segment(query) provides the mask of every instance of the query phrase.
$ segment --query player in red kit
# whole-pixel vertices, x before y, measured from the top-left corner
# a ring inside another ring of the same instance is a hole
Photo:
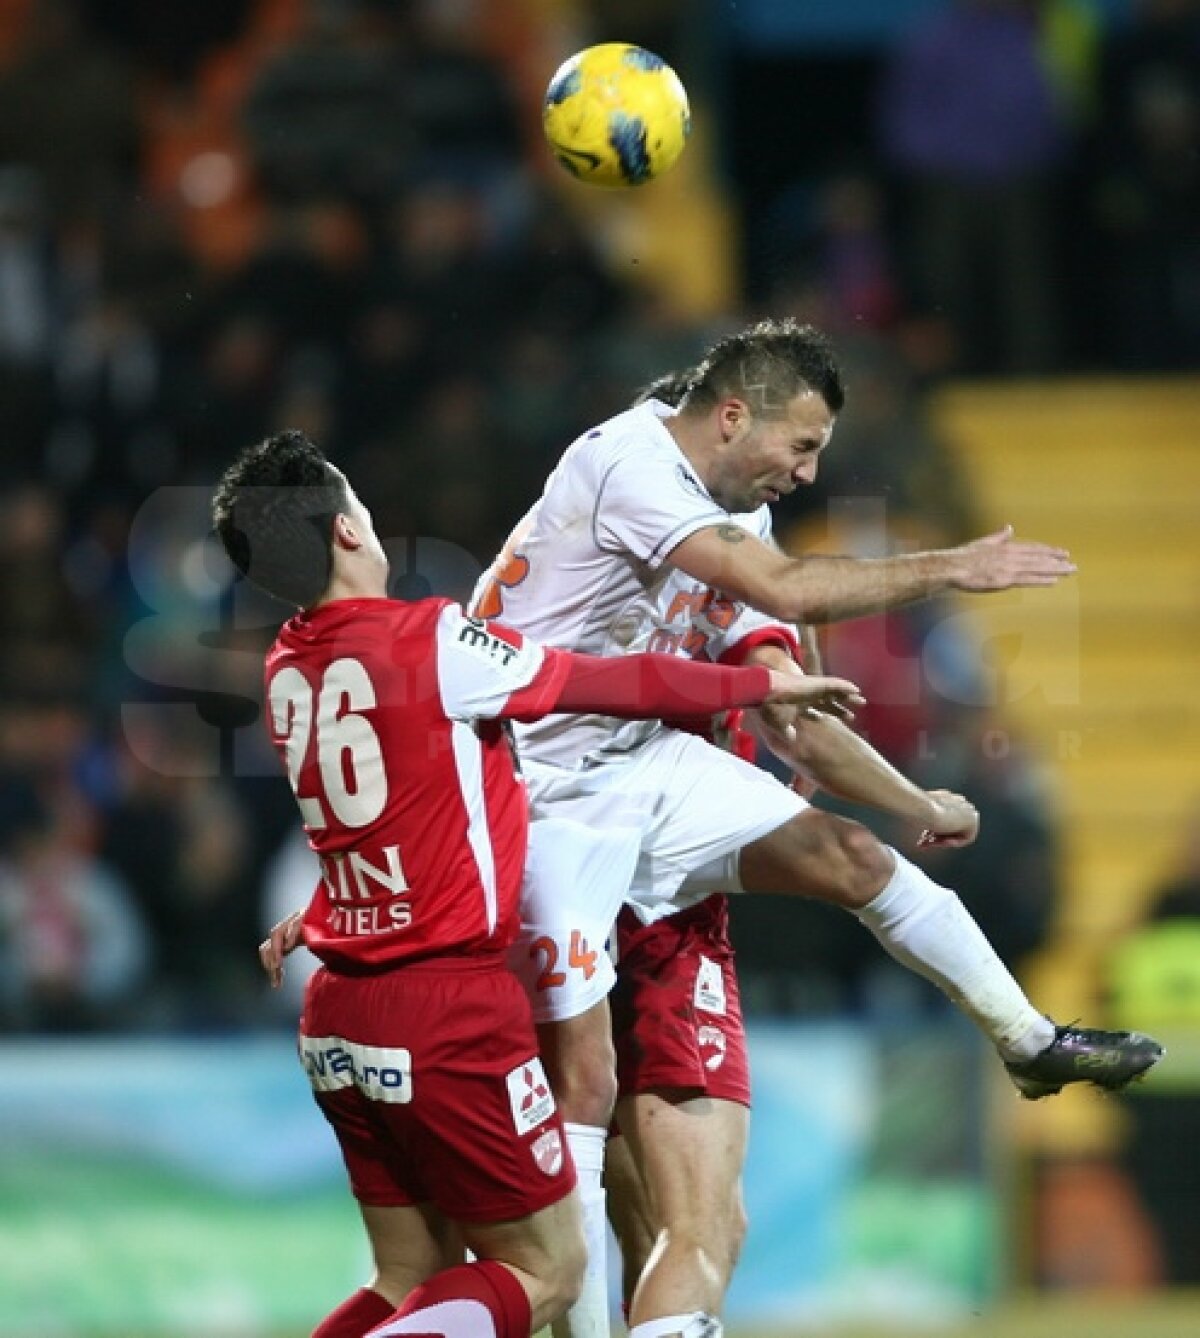
[[[300,1028],[299,1054],[319,1105],[335,1132],[371,1243],[376,1277],[318,1325],[314,1338],[412,1333],[524,1338],[570,1305],[578,1289],[584,1255],[573,1164],[536,1049],[529,1003],[505,959],[518,927],[517,904],[526,858],[585,882],[629,847],[625,837],[555,819],[529,827],[526,800],[503,720],[537,721],[552,711],[601,711],[629,717],[696,714],[773,700],[842,713],[861,699],[844,680],[792,678],[761,669],[690,665],[658,655],[603,662],[539,646],[507,628],[468,617],[450,600],[393,601],[387,597],[387,560],[367,511],[343,476],[302,433],[282,432],[242,453],[222,478],[213,502],[215,528],[232,562],[249,579],[300,609],[283,627],[265,662],[267,719],[322,872],[301,932],[323,964],[308,984]],[[460,1240],[475,1259],[458,1263]]]

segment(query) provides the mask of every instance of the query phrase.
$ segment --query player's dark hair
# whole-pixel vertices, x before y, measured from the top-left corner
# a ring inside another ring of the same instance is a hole
[[[319,448],[300,430],[284,430],[242,451],[221,477],[212,501],[213,526],[231,562],[251,581],[279,599],[305,608],[316,601],[328,586],[332,571],[332,536],[335,516],[348,510],[350,498],[345,481],[334,469]]]
[[[807,390],[820,394],[833,414],[839,413],[845,400],[841,374],[830,342],[824,334],[812,326],[790,318],[779,320],[769,319],[722,339],[710,349],[694,372],[681,408],[705,412],[727,397],[742,398],[756,416],[771,418],[781,416],[790,401]]]
[[[641,387],[636,393],[632,402],[633,408],[645,403],[651,399],[656,399],[672,407],[678,407],[689,390],[693,380],[697,374],[695,369],[680,369],[663,374]]]

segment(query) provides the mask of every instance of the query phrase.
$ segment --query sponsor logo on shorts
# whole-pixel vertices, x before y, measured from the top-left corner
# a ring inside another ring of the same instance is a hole
[[[555,1110],[554,1100],[540,1060],[536,1056],[507,1074],[507,1084],[514,1124],[519,1134],[526,1134],[545,1122]]]
[[[725,1016],[727,1012],[727,1000],[725,983],[721,967],[718,963],[701,955],[695,983],[694,996],[694,1005],[697,1009],[713,1014]]]
[[[411,1052],[401,1048],[365,1046],[333,1036],[319,1037],[300,1036],[299,1057],[315,1092],[331,1092],[355,1086],[370,1099],[393,1104],[405,1104],[413,1099]]]
[[[562,1169],[564,1158],[562,1140],[558,1129],[549,1129],[542,1134],[531,1144],[531,1151],[535,1162],[539,1170],[549,1177],[557,1176]]]
[[[727,1040],[723,1032],[715,1026],[703,1025],[697,1030],[697,1042],[702,1061],[706,1070],[714,1071],[720,1068],[726,1059]]]

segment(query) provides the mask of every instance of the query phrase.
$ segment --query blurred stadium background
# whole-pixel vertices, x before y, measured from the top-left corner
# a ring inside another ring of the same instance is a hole
[[[970,793],[985,816],[978,845],[926,861],[961,891],[998,948],[1049,1011],[1161,1031],[1171,1054],[1151,1083],[1119,1102],[1079,1093],[1022,1107],[968,1031],[849,921],[816,909],[742,903],[735,928],[753,1029],[757,1109],[747,1184],[753,1226],[728,1313],[734,1334],[912,1334],[1166,1338],[1200,1331],[1200,1021],[1200,145],[1200,6],[1193,0],[593,0],[1,0],[0,42],[0,1331],[12,1338],[293,1338],[362,1277],[362,1233],[290,1049],[296,990],[268,997],[253,955],[261,931],[304,892],[309,866],[257,717],[259,657],[283,611],[233,587],[204,534],[209,487],[234,449],[284,424],[304,427],[349,468],[390,540],[399,594],[466,592],[569,438],[724,331],[760,314],[798,314],[831,330],[846,362],[850,399],[818,488],[778,516],[787,546],[870,553],[953,542],[1001,525],[1073,548],[1080,575],[1055,591],[917,609],[836,629],[824,639],[826,662],[868,688],[864,730],[914,776]],[[679,167],[642,192],[588,191],[554,168],[539,139],[539,94],[559,60],[587,42],[620,39],[648,45],[675,65],[693,96],[695,136]]]

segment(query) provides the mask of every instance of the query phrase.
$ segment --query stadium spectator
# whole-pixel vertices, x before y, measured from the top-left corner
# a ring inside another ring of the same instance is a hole
[[[70,804],[50,804],[30,790],[14,809],[11,789],[5,803],[9,818],[0,861],[0,1016],[5,1030],[40,1032],[76,1032],[130,1025],[133,1006],[148,968],[151,943],[129,891],[116,872],[87,851]]]
[[[1043,6],[1035,0],[955,0],[932,10],[904,36],[892,54],[878,98],[882,156],[901,184],[906,267],[917,311],[942,313],[951,324],[960,351],[956,369],[966,372],[1044,373],[1058,369],[1061,360],[1063,315],[1056,298],[1054,206],[1055,172],[1065,160],[1071,120],[1040,50]]]
[[[166,410],[162,347],[156,331],[142,319],[127,296],[100,287],[81,303],[78,313],[63,332],[58,345],[56,421],[46,450],[57,480],[79,504],[82,499],[107,495],[141,496],[176,479],[182,471],[174,452],[175,441],[163,421]]]
[[[132,72],[127,60],[86,30],[80,0],[35,0],[25,44],[12,64],[0,72],[0,163],[20,163],[38,172],[55,215],[65,220],[75,212],[97,217],[134,184],[139,137]]]
[[[214,49],[236,38],[244,27],[254,6],[254,0],[208,0],[202,5],[164,7],[155,0],[81,0],[82,9],[88,18],[90,26],[118,45],[142,67],[178,86],[185,87],[196,78],[201,61]]]
[[[414,127],[403,106],[403,81],[399,76],[399,22],[390,7],[337,0],[309,0],[303,7],[303,28],[290,44],[273,54],[254,78],[243,112],[244,126],[262,182],[274,200],[289,202],[335,197],[372,201],[390,194],[414,150]]]
[[[417,173],[432,167],[486,187],[503,188],[521,154],[522,146],[514,97],[503,72],[488,55],[479,24],[463,24],[461,10],[439,4],[419,4],[409,7],[397,81],[402,94],[404,110],[415,140],[414,161]]]
[[[939,702],[924,748],[912,767],[918,779],[937,779],[971,795],[981,817],[980,837],[968,848],[929,851],[923,862],[938,880],[962,889],[961,895],[1002,960],[1016,972],[1049,938],[1058,901],[1059,857],[1055,798],[1045,771],[1017,730],[988,707]]]
[[[886,202],[883,186],[867,167],[847,168],[816,183],[800,181],[787,186],[755,228],[754,261],[767,282],[766,302],[772,311],[800,314],[836,334],[868,331],[885,332],[894,328],[902,314],[901,285],[886,224]]]
[[[1192,815],[1181,834],[1181,847],[1173,868],[1150,895],[1143,920],[1112,947],[1107,965],[1106,984],[1112,1010],[1126,1010],[1162,1031],[1165,1037],[1179,1036],[1183,1050],[1200,1031],[1200,815]],[[1165,1281],[1180,1288],[1200,1286],[1200,1245],[1191,1208],[1200,1193],[1200,1152],[1191,1133],[1200,1118],[1200,1074],[1194,1064],[1184,1064],[1171,1087],[1133,1094],[1124,1105],[1129,1118],[1129,1135],[1123,1151],[1123,1163],[1157,1229]]]
[[[59,496],[44,485],[31,483],[0,496],[0,586],[6,594],[0,605],[0,689],[6,698],[20,702],[59,697],[86,700],[100,632],[89,602],[73,587],[61,559],[67,520]]]
[[[1101,113],[1091,144],[1085,214],[1098,249],[1089,254],[1089,283],[1097,273],[1105,276],[1090,304],[1093,320],[1092,353],[1113,366],[1138,371],[1157,368],[1191,370],[1200,358],[1200,318],[1196,296],[1200,287],[1200,8],[1191,0],[1152,0],[1137,7],[1135,24],[1111,33],[1104,44]]]
[[[6,472],[16,479],[31,474],[53,412],[53,365],[63,297],[52,216],[47,215],[44,193],[37,173],[23,166],[0,167],[0,290],[7,296],[0,304],[0,433]]]

